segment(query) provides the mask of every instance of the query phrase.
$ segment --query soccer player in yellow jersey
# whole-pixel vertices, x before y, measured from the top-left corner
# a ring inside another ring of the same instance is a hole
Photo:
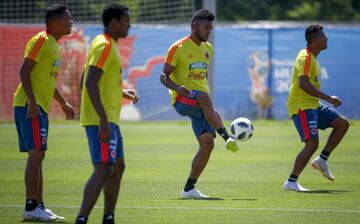
[[[24,58],[20,71],[20,76],[21,82],[15,93],[13,103],[16,126],[17,128],[20,152],[28,152],[28,157],[25,172],[26,203],[23,215],[23,220],[38,220],[42,221],[61,220],[66,218],[58,216],[50,210],[45,208],[43,201],[43,183],[42,162],[45,156],[45,152],[47,148],[48,124],[48,112],[53,98],[60,103],[62,109],[66,115],[66,119],[73,119],[74,115],[74,111],[71,105],[65,100],[56,87],[56,78],[60,65],[60,53],[57,41],[64,35],[71,34],[72,20],[71,15],[68,9],[64,5],[54,4],[47,8],[45,19],[46,25],[46,31],[41,32],[32,37],[26,46]]]
[[[336,96],[329,96],[320,90],[320,85],[321,77],[319,64],[316,58],[321,51],[327,49],[327,38],[323,30],[323,26],[319,25],[309,25],[305,31],[305,36],[307,43],[307,48],[300,51],[294,63],[293,74],[287,105],[290,118],[292,119],[301,139],[306,144],[296,157],[294,166],[290,176],[283,186],[284,190],[301,191],[309,191],[297,182],[299,176],[315,151],[317,150],[319,143],[318,129],[326,129],[331,127],[333,129],[320,155],[315,158],[311,163],[312,167],[319,170],[323,176],[332,181],[334,180],[334,176],[331,174],[327,164],[327,160],[330,154],[340,142],[348,130],[349,124],[345,117],[335,110],[335,109],[321,103],[320,100],[324,100],[336,107],[341,105],[342,101]]]
[[[195,184],[205,167],[209,159],[214,146],[215,130],[225,140],[227,149],[235,152],[239,149],[238,144],[227,132],[219,115],[215,109],[209,94],[208,73],[208,67],[213,56],[213,50],[212,46],[208,41],[209,36],[213,27],[213,22],[216,16],[206,9],[202,9],[195,12],[191,21],[191,35],[183,38],[172,44],[169,49],[160,79],[163,85],[168,88],[171,96],[171,102],[177,112],[183,116],[187,116],[191,119],[193,130],[199,144],[199,149],[193,160],[191,170],[183,191],[181,193],[181,197],[186,198],[204,198],[208,197],[195,188]]]
[[[116,3],[110,3],[104,9],[102,15],[102,21],[105,28],[104,33],[96,36],[91,45],[88,54],[82,80],[82,88],[80,124],[85,127],[89,145],[91,157],[94,168],[93,172],[85,187],[80,211],[74,223],[81,224],[87,223],[88,218],[91,211],[96,202],[99,195],[102,190],[104,194],[104,209],[103,224],[114,224],[114,212],[120,187],[121,178],[125,168],[122,137],[118,126],[120,114],[122,97],[129,99],[136,103],[139,98],[135,90],[122,90],[122,79],[121,60],[117,44],[118,38],[126,38],[130,25],[130,16],[127,7]]]

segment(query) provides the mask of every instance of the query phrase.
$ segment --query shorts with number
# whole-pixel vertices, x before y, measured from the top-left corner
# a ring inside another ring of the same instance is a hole
[[[210,124],[205,117],[202,110],[196,105],[196,96],[202,92],[193,90],[189,97],[183,97],[178,95],[176,98],[176,101],[174,105],[175,109],[179,114],[183,116],[187,116],[191,119],[193,132],[197,138],[204,133],[208,132],[216,136],[215,131],[215,130]]]
[[[31,119],[26,117],[27,113],[27,106],[23,107],[18,106],[14,108],[14,114],[15,120],[18,136],[18,140],[20,152],[27,152],[32,149],[43,150],[47,149],[48,125],[48,117],[46,112],[40,107],[41,114],[36,118]]]
[[[324,130],[329,127],[334,120],[341,115],[335,110],[326,105],[321,104],[319,108],[315,109],[311,109],[299,110],[298,114],[292,116],[292,119],[302,141],[305,141],[309,139],[318,139],[318,129]]]
[[[109,142],[105,143],[101,142],[98,136],[99,126],[85,126],[92,162],[93,164],[97,164],[102,162],[105,163],[115,164],[117,158],[123,157],[123,143],[121,133],[117,124],[109,123],[111,130],[111,134]]]

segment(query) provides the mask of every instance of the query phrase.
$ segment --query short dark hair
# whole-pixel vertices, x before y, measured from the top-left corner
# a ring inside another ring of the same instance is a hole
[[[305,38],[307,42],[307,43],[311,43],[313,40],[314,39],[318,37],[320,33],[323,29],[323,26],[318,24],[314,24],[316,25],[311,25],[306,28],[305,33]]]
[[[215,17],[215,15],[213,13],[206,9],[199,9],[201,10],[197,10],[193,15],[192,20],[191,18],[191,23],[195,22],[193,21],[203,20],[214,21]]]
[[[129,11],[129,9],[127,6],[119,4],[120,3],[109,3],[104,9],[102,13],[102,20],[104,27],[107,27],[111,20],[114,18],[118,20],[120,20],[123,15]]]
[[[60,4],[53,4],[49,6],[46,11],[45,22],[47,25],[51,20],[55,19],[59,19],[63,17],[64,16],[64,12],[69,9],[64,5]]]

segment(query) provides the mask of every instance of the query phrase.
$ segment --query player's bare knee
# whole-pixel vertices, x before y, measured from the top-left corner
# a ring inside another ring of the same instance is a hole
[[[334,121],[333,122],[330,126],[337,130],[341,130],[345,132],[347,131],[350,125],[348,120],[345,117],[341,116],[339,117]]]
[[[199,143],[200,147],[200,149],[211,153],[214,147],[214,141],[210,141],[210,140],[208,141],[203,141]]]
[[[111,171],[111,164],[106,163],[102,162],[99,163],[94,166],[94,172],[99,173],[101,173],[105,175],[109,175]]]
[[[214,147],[214,142],[209,142],[207,143],[202,147],[210,151],[212,151]]]
[[[319,145],[319,141],[318,140],[310,139],[305,142],[307,148],[313,152],[314,152],[318,149]]]
[[[125,166],[126,168],[125,163],[121,162],[122,163],[117,163],[114,165],[114,169],[116,169],[119,173],[123,173],[125,170]]]
[[[34,160],[42,161],[45,157],[45,151],[36,149],[33,149],[29,151],[29,159]]]
[[[350,126],[350,125],[349,121],[345,118],[342,118],[342,122],[341,126],[345,132],[347,131]]]

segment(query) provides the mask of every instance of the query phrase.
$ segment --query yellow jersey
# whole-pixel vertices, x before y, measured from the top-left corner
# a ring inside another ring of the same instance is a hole
[[[300,88],[299,81],[299,77],[304,75],[309,77],[310,83],[316,87],[314,88],[320,89],[321,75],[320,67],[318,62],[315,56],[311,53],[309,49],[302,49],[298,54],[296,59],[294,65],[291,84],[287,104],[289,117],[291,118],[294,114],[298,114],[298,110],[311,109],[315,109],[320,107],[320,100],[317,98],[310,95]]]
[[[94,66],[103,71],[99,82],[98,83],[100,99],[106,113],[108,121],[113,123],[118,124],[120,115],[122,99],[122,75],[120,55],[116,41],[107,34],[99,34],[92,42],[87,56],[84,73],[81,100],[80,119],[80,123],[82,126],[99,125],[99,117],[89,97],[87,89],[85,85],[88,74],[89,68],[90,66]]]
[[[172,44],[168,50],[166,58],[164,62],[171,65],[175,68],[169,77],[175,83],[180,86],[184,86],[191,90],[196,90],[209,93],[209,86],[207,77],[208,67],[213,56],[213,49],[212,45],[208,42],[203,42],[199,45],[195,44],[188,35],[187,37],[183,38]],[[175,91],[170,89],[169,92],[171,96],[171,102],[174,106],[177,94]]]
[[[31,84],[34,96],[37,104],[41,106],[45,112],[49,111],[54,94],[56,86],[56,81],[57,73],[60,67],[60,53],[58,45],[56,39],[51,35],[44,31],[37,34],[30,39],[26,46],[25,50],[24,57],[32,60],[36,62],[36,63],[30,72]],[[23,87],[22,83],[20,83],[14,95],[13,106],[25,106],[28,99]]]

